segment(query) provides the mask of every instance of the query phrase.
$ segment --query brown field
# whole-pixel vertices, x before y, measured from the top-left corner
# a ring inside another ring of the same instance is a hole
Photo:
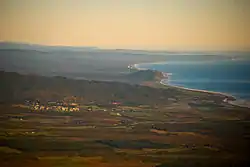
[[[249,162],[249,138],[250,134],[249,109],[237,107],[222,102],[223,96],[182,90],[166,87],[160,87],[156,84],[152,87],[114,83],[66,80],[61,78],[26,77],[12,75],[6,78],[4,90],[8,92],[11,97],[0,104],[0,167],[7,167],[16,166],[25,167],[33,166],[64,167],[92,166],[97,167],[145,167],[184,166],[232,166],[247,166]],[[72,97],[81,107],[79,112],[50,112],[31,111],[24,102],[26,98],[46,100],[51,98],[68,99]],[[48,95],[40,94],[44,89],[57,93]],[[110,102],[114,99],[122,103],[118,105],[111,105]],[[29,90],[26,85],[30,82],[34,83]],[[192,100],[199,95],[199,101]],[[91,105],[93,110],[87,110]],[[17,87],[15,83],[20,83]]]

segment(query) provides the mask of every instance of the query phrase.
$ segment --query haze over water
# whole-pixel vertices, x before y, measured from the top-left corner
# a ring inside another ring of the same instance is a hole
[[[195,89],[212,91],[226,93],[230,94],[238,98],[245,99],[250,99],[250,59],[239,59],[235,59],[219,60],[214,61],[212,60],[186,61],[182,61],[178,60],[159,63],[147,64],[143,64],[139,65],[140,68],[144,68],[162,71],[163,72],[172,73],[167,83],[172,85]]]

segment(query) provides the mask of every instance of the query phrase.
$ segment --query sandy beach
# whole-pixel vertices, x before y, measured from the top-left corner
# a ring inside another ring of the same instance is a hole
[[[211,91],[205,90],[196,89],[188,88],[180,86],[172,85],[165,82],[163,82],[167,79],[163,79],[159,82],[163,85],[170,86],[176,88],[187,90],[196,92],[200,92],[204,93],[213,94],[224,96],[229,100],[236,100],[236,97],[232,96],[232,95],[220,92]]]
[[[228,104],[240,107],[249,108],[250,108],[250,101],[248,100],[237,99],[235,96],[225,93],[212,91],[196,89],[188,88],[180,86],[172,85],[167,83],[166,80],[170,79],[168,75],[168,79],[163,78],[160,82],[163,85],[170,86],[176,88],[182,89],[190,91],[199,92],[205,93],[218,95],[223,96],[225,97],[225,101],[224,102],[228,103]],[[162,71],[162,75],[165,76],[166,73],[163,73]]]
[[[236,100],[236,97],[232,96],[232,95],[220,92],[211,91],[196,89],[188,88],[180,86],[172,85],[168,83],[164,82],[167,80],[168,81],[171,75],[171,73],[161,72],[162,73],[162,77],[163,77],[161,81],[159,82],[163,85],[170,86],[176,88],[192,91],[205,93],[214,94],[225,96],[225,98],[230,98],[230,100]],[[139,65],[141,64],[136,64],[132,65],[133,68],[137,70],[150,70],[145,68],[140,68]]]
[[[237,106],[250,108],[250,103],[244,100],[244,102],[241,101],[243,100],[237,100],[237,98],[232,95],[226,93],[220,92],[211,91],[205,90],[196,89],[188,88],[180,86],[172,85],[165,81],[169,81],[170,80],[171,72],[170,75],[166,75],[169,74],[165,72],[161,72],[163,77],[160,82],[160,84],[167,86],[173,87],[174,88],[186,90],[195,92],[199,92],[203,93],[219,95],[219,96],[223,96],[225,101],[223,102],[227,102],[229,104]],[[137,70],[147,70],[149,69],[141,68],[138,66],[141,64],[135,64],[131,67]]]

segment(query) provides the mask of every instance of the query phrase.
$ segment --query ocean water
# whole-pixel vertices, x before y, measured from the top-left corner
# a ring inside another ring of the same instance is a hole
[[[250,99],[250,59],[227,59],[225,60],[213,60],[205,61],[207,60],[191,61],[169,61],[158,63],[139,64],[138,67],[141,68],[156,70],[164,72],[171,73],[171,75],[166,82],[171,85],[180,86],[195,89],[212,91],[225,93],[230,94],[240,99]]]

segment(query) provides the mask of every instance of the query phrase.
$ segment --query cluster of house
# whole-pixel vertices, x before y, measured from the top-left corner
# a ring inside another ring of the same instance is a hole
[[[57,102],[48,102],[45,104],[41,104],[38,102],[34,102],[32,103],[28,103],[29,106],[31,110],[38,111],[50,111],[67,112],[77,112],[81,109],[79,109],[79,105],[75,103],[71,103]]]

